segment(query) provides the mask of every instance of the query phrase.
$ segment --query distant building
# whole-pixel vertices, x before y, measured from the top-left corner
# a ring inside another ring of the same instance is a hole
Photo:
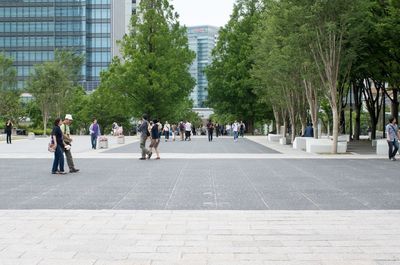
[[[136,7],[136,0],[0,0],[0,51],[13,58],[17,71],[17,88],[25,88],[27,80],[35,64],[40,63],[54,59],[54,50],[59,49],[68,49],[80,54],[85,54],[86,58],[81,74],[81,83],[88,92],[94,89],[99,85],[101,71],[107,69],[114,55],[119,55],[115,44],[118,39],[122,38],[126,30],[132,13]],[[118,10],[125,10],[119,15]]]
[[[208,94],[207,87],[208,89],[208,81],[205,72],[204,73],[206,67],[211,64],[212,60],[212,51],[215,46],[217,41],[219,28],[211,26],[198,26],[194,27],[189,27],[188,30],[189,45],[190,49],[196,53],[196,58],[191,67],[190,68],[190,72],[192,76],[196,81],[196,85],[194,89],[191,94],[191,97],[194,103],[194,108],[202,108],[206,107],[205,101],[207,100]]]

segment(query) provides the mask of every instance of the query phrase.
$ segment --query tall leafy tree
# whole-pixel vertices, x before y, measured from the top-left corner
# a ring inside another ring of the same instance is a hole
[[[121,95],[120,100],[126,100],[128,108],[125,112],[130,113],[132,117],[139,117],[144,113],[162,120],[172,120],[180,116],[181,107],[189,102],[189,95],[195,83],[189,72],[189,68],[196,55],[189,49],[186,29],[179,24],[178,15],[167,0],[142,0],[139,5],[137,15],[133,16],[130,27],[130,32],[121,42],[122,60],[115,58],[112,63],[109,70],[102,75],[102,86]]]
[[[13,64],[12,59],[6,57],[4,54],[0,53],[0,117],[7,119],[12,119],[16,121],[21,111],[21,106],[19,100],[19,93],[15,90],[16,80],[16,70]]]
[[[47,62],[42,64],[36,65],[34,71],[31,76],[28,84],[29,90],[34,97],[41,111],[43,122],[44,135],[46,132],[47,124],[51,115],[60,117],[61,113],[61,106],[64,106],[65,94],[71,87],[67,72],[63,70],[58,62]]]
[[[209,106],[213,108],[217,114],[229,114],[234,117],[247,122],[249,130],[252,131],[254,126],[255,121],[263,119],[267,115],[268,109],[267,105],[263,102],[258,100],[257,96],[254,92],[255,85],[254,81],[251,77],[251,72],[254,62],[253,55],[252,57],[254,47],[251,38],[257,27],[263,8],[263,1],[257,0],[239,0],[235,5],[230,20],[227,25],[220,30],[219,35],[219,39],[213,53],[214,58],[213,62],[206,71],[209,83],[208,91],[209,97],[208,102]]]

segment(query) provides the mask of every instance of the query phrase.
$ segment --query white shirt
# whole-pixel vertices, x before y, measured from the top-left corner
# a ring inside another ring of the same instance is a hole
[[[189,122],[188,121],[185,125],[185,130],[187,131],[191,131],[192,129],[192,124]]]
[[[232,126],[234,132],[237,132],[239,127],[238,123],[233,123]]]

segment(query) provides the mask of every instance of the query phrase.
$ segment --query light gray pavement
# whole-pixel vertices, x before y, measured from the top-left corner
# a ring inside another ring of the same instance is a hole
[[[397,265],[400,261],[400,211],[207,211],[41,211],[0,211],[0,264],[53,265],[127,265],[193,265],[353,265]]]
[[[0,159],[0,209],[108,209],[181,210],[205,210],[210,209],[233,210],[375,210],[400,209],[400,164],[389,161],[362,160],[266,159],[197,159],[185,160],[177,159],[142,161],[136,159],[76,159],[75,164],[81,169],[81,173],[62,176],[50,174],[52,159]]]
[[[128,137],[126,145],[118,145],[115,138],[110,137],[110,150],[91,150],[89,137],[75,137],[73,148],[74,156],[81,173],[56,176],[49,174],[52,156],[47,150],[48,139],[25,140],[15,141],[13,145],[0,144],[0,209],[0,243],[0,264],[58,265],[62,264],[119,265],[123,264],[172,265],[177,264],[184,265],[256,265],[260,264],[287,265],[400,265],[400,192],[399,163],[387,161],[374,155],[363,156],[355,155],[319,156],[293,150],[289,147],[268,143],[265,137],[249,137],[235,145],[230,137],[209,144],[205,138],[196,138],[190,143],[161,143],[162,161],[138,161],[139,145],[136,137]]]

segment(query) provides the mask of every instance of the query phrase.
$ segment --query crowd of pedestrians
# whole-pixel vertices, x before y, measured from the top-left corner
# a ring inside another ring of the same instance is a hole
[[[168,142],[172,136],[172,141],[179,139],[182,141],[191,141],[193,135],[200,135],[207,134],[208,138],[208,141],[213,142],[214,131],[217,138],[223,135],[232,136],[234,141],[238,141],[239,136],[244,137],[245,128],[246,128],[244,123],[235,121],[233,124],[229,124],[225,127],[217,123],[213,123],[212,120],[208,120],[205,126],[196,129],[190,121],[185,121],[181,120],[178,124],[169,124],[167,120],[163,126],[158,119],[149,122],[149,119],[147,115],[143,115],[142,119],[139,123],[137,131],[140,135],[140,144],[141,154],[140,160],[144,160],[151,159],[155,151],[156,155],[156,160],[160,159],[159,146],[162,136],[164,136],[164,141]],[[150,140],[149,148],[146,147],[147,140]]]

